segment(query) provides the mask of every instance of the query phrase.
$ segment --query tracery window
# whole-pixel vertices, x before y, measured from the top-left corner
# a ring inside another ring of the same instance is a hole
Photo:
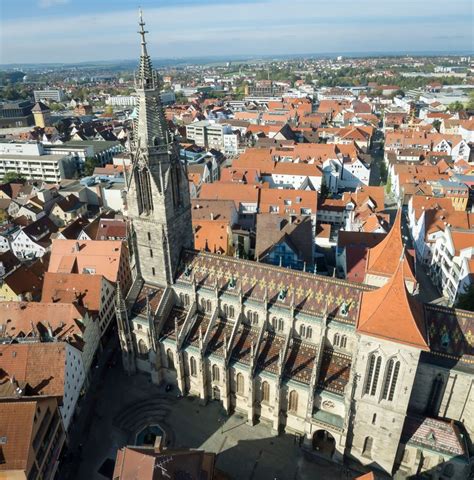
[[[367,374],[365,387],[364,389],[364,393],[369,395],[374,396],[376,392],[378,380],[380,372],[381,362],[381,356],[377,356],[374,354],[369,355],[369,360]]]
[[[383,390],[382,398],[391,401],[393,400],[394,395],[400,367],[400,361],[394,359],[390,359],[387,365],[384,385]]]
[[[296,412],[298,408],[298,394],[295,390],[291,390],[289,396],[289,408],[288,408],[290,412]]]

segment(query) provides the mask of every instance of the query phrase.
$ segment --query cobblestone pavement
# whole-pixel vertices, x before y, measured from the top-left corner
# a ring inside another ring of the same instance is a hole
[[[146,375],[126,376],[119,361],[115,366],[109,367],[105,364],[93,388],[81,407],[85,417],[80,416],[70,440],[70,449],[73,454],[73,461],[67,465],[63,465],[61,478],[81,480],[105,480],[98,472],[104,461],[115,458],[117,449],[125,445],[134,443],[136,434],[143,426],[157,423],[164,429],[168,446],[198,448],[217,453],[217,467],[234,479],[242,480],[251,479],[287,480],[344,479],[354,478],[358,474],[340,465],[329,462],[301,449],[296,443],[293,435],[284,434],[277,437],[271,434],[269,425],[261,424],[252,427],[246,424],[246,419],[238,415],[227,417],[220,404],[214,402],[202,407],[197,398],[179,398],[172,392],[168,394],[150,382]]]

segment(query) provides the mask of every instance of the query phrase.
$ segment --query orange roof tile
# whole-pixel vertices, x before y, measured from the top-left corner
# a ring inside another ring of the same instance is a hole
[[[361,306],[357,327],[358,331],[369,335],[399,342],[426,350],[428,350],[422,305],[417,302],[407,291],[404,278],[404,268],[406,258],[403,262],[399,261],[395,273],[388,283],[379,289],[362,293]]]
[[[384,239],[384,240],[374,247],[368,250],[367,257],[367,273],[379,274],[383,276],[392,276],[398,268],[399,260],[404,250],[404,245],[402,240],[401,221],[401,210],[398,210],[394,223],[390,231]],[[404,262],[406,269],[406,273],[410,279],[414,280],[414,276],[405,256]]]

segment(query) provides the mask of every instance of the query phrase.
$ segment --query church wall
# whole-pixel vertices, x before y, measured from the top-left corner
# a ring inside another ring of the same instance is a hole
[[[359,343],[359,352],[356,363],[360,376],[357,382],[355,394],[355,404],[353,413],[351,455],[356,458],[363,464],[371,464],[375,458],[380,467],[391,473],[393,468],[414,380],[419,357],[419,350],[379,339],[361,335]],[[400,368],[392,401],[384,400],[382,396],[388,362],[392,357],[400,361]],[[376,387],[375,395],[365,393],[365,388],[369,374],[369,358],[371,354],[381,358],[381,366]]]

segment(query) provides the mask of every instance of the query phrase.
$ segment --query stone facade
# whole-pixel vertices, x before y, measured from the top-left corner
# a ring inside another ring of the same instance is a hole
[[[147,92],[137,88],[140,108],[135,149],[134,171],[146,172],[150,181],[149,192],[147,181],[130,180],[128,194],[129,218],[133,229],[137,271],[134,283],[125,300],[117,289],[117,319],[125,369],[131,374],[140,371],[148,373],[154,383],[173,384],[182,394],[198,396],[202,402],[219,401],[228,413],[238,411],[245,415],[250,423],[267,422],[276,434],[283,431],[299,434],[305,447],[337,462],[346,457],[392,474],[397,470],[405,474],[431,473],[433,478],[466,478],[470,469],[466,438],[474,433],[472,419],[474,395],[473,380],[473,345],[474,315],[467,312],[417,303],[405,287],[402,250],[396,251],[396,271],[385,286],[378,288],[244,260],[184,249],[192,244],[191,222],[184,184],[177,204],[171,193],[172,169],[184,172],[184,168],[174,163],[174,154],[157,152],[147,140],[160,130],[160,125],[143,123],[150,118],[146,105]],[[143,39],[139,82],[143,82],[144,60],[148,61]],[[383,302],[391,295],[404,301],[399,304]],[[169,138],[170,133],[161,131],[159,138]],[[394,325],[396,316],[400,318],[400,325]],[[411,340],[409,328],[418,341]]]

